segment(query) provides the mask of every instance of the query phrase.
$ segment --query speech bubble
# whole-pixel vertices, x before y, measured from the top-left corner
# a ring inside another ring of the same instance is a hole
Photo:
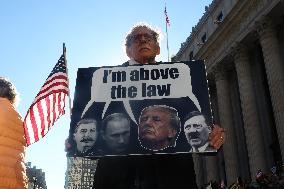
[[[105,102],[105,104],[102,115],[102,120],[111,101],[122,101],[127,112],[130,118],[136,123],[136,121],[129,103],[129,100],[159,99],[164,98],[174,98],[189,97],[198,109],[201,111],[200,105],[196,97],[192,91],[190,70],[189,66],[183,63],[176,63],[172,64],[147,65],[141,66],[118,67],[106,68],[100,68],[93,73],[91,91],[91,98],[84,109],[81,117],[83,117],[90,107],[95,102]]]

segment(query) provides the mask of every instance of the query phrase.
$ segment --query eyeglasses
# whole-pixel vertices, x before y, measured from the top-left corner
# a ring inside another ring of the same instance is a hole
[[[143,39],[141,38],[144,37],[144,40],[148,42],[153,41],[157,40],[156,39],[154,35],[153,34],[145,33],[143,34],[136,34],[131,36],[130,38],[130,42],[138,43],[139,42]]]

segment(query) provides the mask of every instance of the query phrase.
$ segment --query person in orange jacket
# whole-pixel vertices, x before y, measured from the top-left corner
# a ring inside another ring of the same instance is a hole
[[[22,119],[19,113],[15,110],[16,103],[18,99],[18,94],[15,87],[10,81],[3,77],[0,77],[0,188],[11,189],[27,189],[27,181],[26,168],[24,163],[26,143],[24,136],[23,124]]]

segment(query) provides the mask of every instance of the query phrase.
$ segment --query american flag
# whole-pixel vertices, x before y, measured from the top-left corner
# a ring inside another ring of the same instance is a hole
[[[28,111],[23,123],[27,145],[29,145],[35,142],[44,137],[49,130],[53,125],[58,118],[65,113],[65,98],[69,95],[68,78],[66,70],[66,65],[64,53],[60,58],[50,74],[41,88],[39,92],[35,98]]]
[[[167,14],[166,5],[164,11],[164,12],[166,19],[166,25],[170,26],[170,22],[169,18]]]

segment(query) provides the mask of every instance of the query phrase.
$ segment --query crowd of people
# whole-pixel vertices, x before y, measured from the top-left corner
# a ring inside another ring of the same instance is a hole
[[[219,182],[215,181],[210,182],[201,188],[208,189],[283,189],[284,187],[284,165],[281,165],[281,163],[277,163],[277,165],[272,167],[269,172],[263,172],[262,170],[258,170],[257,174],[256,174],[254,179],[255,181],[242,180],[240,177],[236,178],[236,182],[229,185],[227,188],[223,181]]]

